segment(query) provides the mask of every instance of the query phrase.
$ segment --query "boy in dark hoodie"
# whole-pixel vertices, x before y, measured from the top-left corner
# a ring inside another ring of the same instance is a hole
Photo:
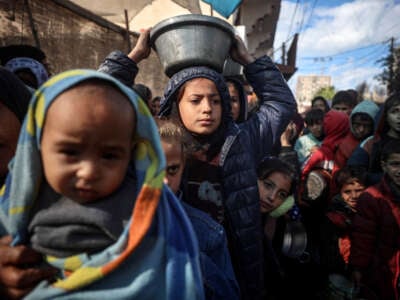
[[[380,162],[380,158],[382,150],[386,143],[392,140],[400,140],[400,93],[397,92],[390,95],[386,100],[383,106],[378,114],[376,119],[378,119],[376,129],[374,135],[364,140],[359,147],[355,149],[348,161],[348,163],[368,173],[368,185],[372,185],[378,183],[382,176],[383,171]]]

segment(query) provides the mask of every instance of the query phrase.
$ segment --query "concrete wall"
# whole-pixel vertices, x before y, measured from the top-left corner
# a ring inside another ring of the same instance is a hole
[[[241,24],[246,26],[246,32],[248,44],[248,48],[253,55],[257,57],[267,54],[272,56],[273,45],[277,23],[279,17],[281,2],[281,0],[270,0],[266,1],[252,0],[244,0],[240,7],[240,16],[238,22]]]
[[[30,22],[31,15],[39,44],[41,49],[45,52],[53,74],[72,68],[89,68],[96,69],[110,51],[117,49],[127,53],[129,49],[125,29],[117,26],[87,11],[82,9],[68,1],[32,0],[0,0],[0,46],[5,46],[13,44],[26,44],[37,46]],[[153,52],[148,59],[139,64],[140,72],[135,82],[147,84],[153,91],[153,95],[161,95],[167,79],[163,72],[157,56]],[[131,44],[134,45],[138,35],[130,33]]]

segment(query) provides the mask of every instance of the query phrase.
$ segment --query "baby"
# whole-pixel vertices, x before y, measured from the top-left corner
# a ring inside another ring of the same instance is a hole
[[[134,202],[128,200],[137,193],[135,179],[128,171],[133,145],[133,140],[136,123],[136,115],[132,106],[121,92],[97,79],[85,81],[59,95],[47,111],[40,144],[40,153],[45,179],[52,191],[48,192],[42,189],[38,201],[34,207],[33,218],[29,226],[33,248],[43,253],[60,257],[64,257],[84,252],[91,253],[103,249],[116,241],[123,230],[123,223],[128,222]],[[132,177],[124,183],[124,188],[120,188],[125,177]],[[86,238],[81,238],[85,234]]]
[[[46,255],[47,262],[61,271],[57,282],[51,284],[45,281],[41,283],[28,295],[27,299],[54,299],[65,297],[85,299],[103,297],[109,299],[134,298],[161,299],[202,299],[204,295],[201,279],[197,244],[190,224],[175,196],[163,184],[165,161],[155,123],[146,106],[133,91],[108,75],[88,70],[72,70],[55,76],[41,87],[35,94],[21,131],[15,157],[1,194],[0,228],[4,228],[0,235],[12,234],[14,244],[29,244],[38,251]]]

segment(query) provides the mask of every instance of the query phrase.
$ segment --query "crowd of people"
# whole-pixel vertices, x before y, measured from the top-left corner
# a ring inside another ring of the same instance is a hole
[[[400,93],[393,93],[380,107],[372,101],[361,99],[354,90],[337,91],[330,103],[320,96],[314,98],[304,118],[298,113],[296,102],[282,74],[268,56],[253,58],[239,37],[235,37],[229,56],[243,67],[245,77],[228,77],[207,66],[189,66],[172,75],[162,96],[154,95],[146,83],[135,83],[139,63],[150,55],[149,30],[142,31],[131,53],[111,52],[97,70],[72,69],[55,75],[50,73],[44,56],[14,55],[2,61],[0,72],[0,296],[7,299],[210,299],[331,299],[334,295],[349,299],[400,299]]]

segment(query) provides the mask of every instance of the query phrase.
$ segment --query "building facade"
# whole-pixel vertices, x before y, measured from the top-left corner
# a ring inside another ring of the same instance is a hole
[[[323,75],[303,75],[298,77],[296,87],[296,98],[298,105],[299,111],[302,112],[310,107],[312,99],[317,92],[322,88],[331,86],[331,77]]]

